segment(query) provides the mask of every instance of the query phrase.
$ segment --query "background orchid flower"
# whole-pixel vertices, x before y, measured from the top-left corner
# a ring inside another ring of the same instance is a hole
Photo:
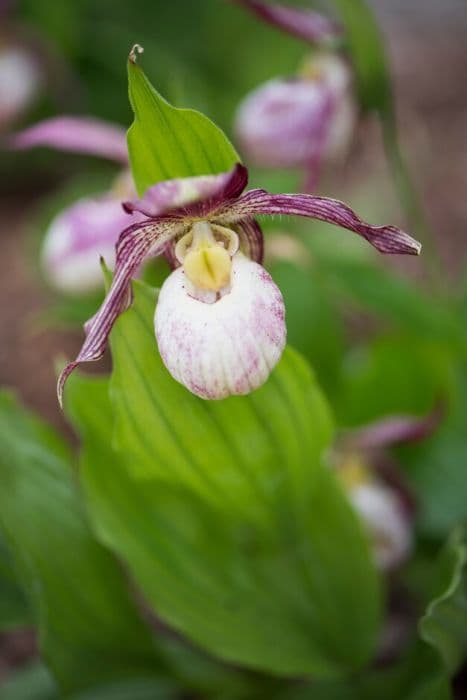
[[[241,148],[252,164],[268,168],[303,168],[306,173],[305,188],[308,192],[314,189],[323,164],[329,164],[341,158],[348,150],[357,120],[357,107],[352,90],[352,72],[346,60],[338,54],[330,50],[329,45],[341,36],[339,27],[330,20],[314,12],[302,9],[268,4],[254,0],[239,0],[241,4],[269,23],[311,44],[319,44],[322,49],[313,51],[295,76],[272,79],[251,92],[239,106],[234,124]]]
[[[349,499],[361,517],[372,541],[375,560],[378,567],[385,571],[391,570],[403,563],[411,554],[413,541],[413,516],[415,505],[410,490],[398,469],[389,458],[387,452],[389,448],[395,445],[420,441],[432,434],[439,424],[443,412],[439,405],[430,414],[421,418],[410,416],[393,416],[376,421],[362,428],[351,431],[343,437],[341,445],[337,449],[334,460],[341,480],[348,493]]]
[[[412,520],[399,493],[394,489],[389,487],[382,479],[378,478],[362,459],[354,456],[346,459],[340,466],[340,477],[346,488],[350,501],[360,516],[371,540],[375,562],[381,570],[386,571],[390,570],[401,564],[410,554],[412,546]]]
[[[125,131],[118,126],[88,118],[62,116],[43,121],[11,137],[10,146],[16,149],[25,149],[38,146],[46,146],[65,151],[99,156],[118,163],[124,168],[108,191],[98,196],[82,198],[57,214],[50,224],[44,238],[42,252],[42,265],[47,280],[58,290],[68,293],[85,293],[99,288],[103,283],[99,260],[102,255],[110,267],[114,266],[115,244],[119,231],[127,225],[128,219],[120,204],[122,200],[135,196],[131,175],[126,166],[128,162]]]
[[[421,246],[406,233],[393,226],[372,226],[364,222],[346,205],[336,200],[304,194],[272,194],[259,188],[243,193],[249,177],[246,168],[238,163],[229,173],[161,182],[150,188],[141,200],[124,203],[126,211],[144,214],[145,220],[127,227],[117,241],[115,274],[108,294],[98,312],[86,325],[87,337],[76,359],[65,367],[58,381],[58,395],[61,402],[65,380],[79,363],[99,359],[104,353],[110,331],[116,319],[131,303],[131,280],[146,257],[166,254],[175,268],[162,287],[155,313],[155,332],[161,356],[171,375],[195,394],[203,398],[218,399],[234,394],[247,394],[264,382],[281,356],[286,337],[283,301],[279,290],[261,264],[263,255],[263,235],[255,217],[262,214],[270,215],[281,214],[314,218],[341,226],[363,237],[381,252],[418,254]]]
[[[42,78],[40,65],[35,55],[25,44],[0,36],[0,132],[4,132],[16,122],[33,102],[41,88]]]

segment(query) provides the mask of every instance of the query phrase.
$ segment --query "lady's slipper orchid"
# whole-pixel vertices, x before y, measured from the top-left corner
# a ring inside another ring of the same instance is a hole
[[[419,253],[420,245],[407,234],[393,226],[376,227],[366,224],[348,207],[339,201],[303,194],[272,194],[259,188],[243,193],[248,180],[246,168],[238,163],[231,172],[162,182],[151,187],[142,199],[124,203],[125,211],[142,213],[146,220],[131,225],[121,233],[117,243],[115,274],[108,294],[97,314],[86,324],[87,337],[77,358],[66,366],[58,380],[58,395],[61,402],[65,380],[79,363],[99,359],[104,353],[110,331],[116,319],[131,303],[131,280],[146,257],[164,254],[173,262],[174,270],[162,286],[155,314],[155,332],[162,358],[170,373],[193,393],[203,398],[218,399],[234,394],[248,393],[262,384],[280,358],[286,339],[283,301],[279,290],[261,264],[263,255],[263,236],[255,217],[262,214],[270,215],[281,214],[309,217],[339,225],[362,236],[383,253]]]
[[[439,424],[442,413],[438,405],[428,416],[421,418],[409,416],[394,416],[380,420],[345,435],[337,449],[334,460],[340,478],[347,491],[350,500],[362,519],[372,542],[375,561],[378,567],[385,571],[391,570],[404,562],[411,553],[413,536],[413,516],[414,504],[411,494],[398,470],[387,456],[386,450],[393,445],[419,441],[430,435]]]
[[[346,60],[335,52],[324,49],[309,56],[298,74],[292,77],[272,79],[249,94],[241,104],[237,112],[235,128],[241,148],[251,162],[260,167],[273,168],[278,167],[303,168],[306,173],[305,189],[310,192],[316,184],[322,165],[335,162],[344,156],[348,150],[357,120],[357,107],[352,92],[352,73]],[[243,0],[239,3],[250,9],[263,19],[300,38],[312,43],[328,43],[339,36],[339,30],[331,21],[313,12],[301,9],[270,5],[254,0]]]
[[[129,170],[125,168],[117,178],[109,191],[99,196],[80,199],[59,213],[51,222],[44,238],[42,253],[42,264],[46,279],[61,292],[79,294],[98,289],[102,284],[102,275],[99,260],[102,255],[113,268],[115,245],[118,234],[127,224],[127,215],[122,211],[121,200],[136,196]],[[10,147],[17,149],[25,149],[37,146],[46,146],[70,152],[100,156],[126,166],[128,161],[125,132],[122,128],[93,119],[64,116],[50,119],[32,126],[10,138]]]

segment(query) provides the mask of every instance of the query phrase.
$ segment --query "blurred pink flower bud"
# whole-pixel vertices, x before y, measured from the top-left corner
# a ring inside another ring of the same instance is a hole
[[[104,258],[107,265],[112,269],[115,263],[115,251],[116,233],[128,225],[128,215],[123,211],[120,200],[109,195],[98,198],[81,199],[58,214],[52,221],[45,235],[42,252],[42,265],[45,276],[49,283],[60,291],[73,294],[82,294],[102,287],[102,272],[100,266],[100,257]]]
[[[300,167],[305,169],[311,187],[316,183],[321,166],[337,160],[347,153],[356,124],[357,108],[352,95],[352,78],[350,68],[342,58],[336,55],[325,53],[310,58],[299,75],[288,79],[273,79],[255,90],[246,97],[238,109],[235,126],[241,149],[252,163],[260,167]]]

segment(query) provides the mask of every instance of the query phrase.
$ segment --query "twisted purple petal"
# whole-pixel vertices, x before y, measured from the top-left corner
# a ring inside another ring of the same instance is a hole
[[[329,42],[342,36],[342,31],[338,24],[325,16],[310,10],[280,5],[274,5],[258,0],[233,0],[248,9],[269,24],[278,28],[310,43],[322,43]]]
[[[356,233],[364,238],[380,252],[388,254],[410,254],[419,255],[421,248],[421,244],[399,228],[394,226],[373,226],[363,221],[352,209],[342,202],[333,199],[305,194],[272,194],[260,189],[255,189],[246,193],[216,213],[216,217],[219,222],[226,224],[263,214],[268,215],[284,214],[294,216],[301,216],[316,219],[339,226]]]
[[[156,255],[162,252],[169,239],[184,228],[179,218],[164,217],[159,219],[150,220],[145,224],[135,224],[127,228],[121,233],[116,246],[116,264],[114,277],[109,291],[99,310],[85,326],[86,338],[82,347],[76,359],[67,365],[60,375],[57,385],[57,394],[60,405],[62,405],[63,391],[66,380],[72,372],[80,363],[98,360],[102,357],[105,351],[109,334],[116,319],[131,304],[131,280],[145,258],[150,255]]]
[[[14,135],[9,139],[8,144],[11,148],[21,150],[39,146],[46,146],[66,151],[99,156],[122,163],[127,164],[128,160],[125,131],[123,128],[97,119],[67,116],[62,116],[48,119],[32,126]]]
[[[198,176],[187,178],[179,178],[158,183],[150,188],[141,199],[123,203],[124,208],[128,213],[139,212],[149,217],[155,217],[163,215],[168,212],[177,212],[184,216],[204,216],[228,200],[238,197],[246,187],[248,180],[248,170],[238,162],[229,172],[214,175]]]
[[[393,416],[376,421],[348,435],[346,441],[351,447],[363,450],[369,450],[387,447],[397,444],[415,442],[422,440],[430,436],[439,425],[445,412],[445,406],[439,402],[428,415],[421,417],[407,415]]]

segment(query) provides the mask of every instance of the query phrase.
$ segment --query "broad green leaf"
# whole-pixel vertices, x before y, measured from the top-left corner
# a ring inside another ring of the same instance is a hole
[[[373,314],[380,319],[387,319],[398,329],[425,340],[434,340],[457,347],[463,342],[462,329],[456,318],[454,311],[438,300],[425,295],[412,285],[383,266],[364,262],[357,262],[336,258],[320,261],[320,272],[327,285],[330,292],[336,294],[347,307],[350,299],[360,308]]]
[[[329,445],[331,434],[328,410],[309,370],[299,356],[289,350],[265,386],[249,396],[208,403],[193,396],[169,376],[158,355],[152,324],[156,292],[135,282],[135,303],[116,323],[111,340],[114,368],[110,389],[115,422],[115,459],[102,460],[102,446],[84,437],[87,455],[82,472],[88,503],[99,537],[123,558],[148,601],[165,621],[217,656],[236,663],[281,674],[336,676],[364,663],[373,652],[379,620],[379,586],[362,528],[329,470],[319,462],[323,449]],[[72,416],[80,418],[72,383],[66,396]],[[92,405],[96,421],[110,410],[93,398]]]
[[[291,687],[272,696],[271,700],[439,700],[452,700],[452,696],[449,679],[434,651],[417,639],[410,647],[402,650],[399,658],[396,662],[378,669],[367,669],[363,672],[343,681],[331,682],[327,681],[311,683],[307,686]]]
[[[110,682],[104,685],[99,685],[85,691],[67,695],[67,700],[176,700],[179,696],[170,682],[152,677],[143,677]],[[59,692],[52,678],[45,667],[41,664],[34,664],[21,669],[11,677],[1,689],[1,700],[59,700],[63,697]]]
[[[217,173],[229,170],[240,159],[235,150],[222,131],[204,115],[193,110],[176,108],[171,105],[154,89],[139,65],[129,59],[128,64],[129,95],[132,108],[135,116],[134,121],[128,132],[128,146],[133,177],[139,194],[142,195],[148,187],[160,181],[174,178]]]
[[[400,335],[392,335],[379,338],[369,345],[355,348],[351,350],[344,364],[341,395],[337,403],[337,410],[340,423],[347,426],[360,425],[386,415],[397,413],[424,415],[430,412],[438,400],[452,392],[452,362],[450,354],[436,342],[421,343],[418,339]]]
[[[467,656],[467,530],[465,526],[457,529],[451,537],[440,561],[440,574],[439,592],[429,605],[426,612],[420,623],[420,636],[439,653],[446,667],[450,674],[455,673]]]
[[[170,682],[155,678],[147,677],[149,678],[139,678],[110,683],[93,688],[87,691],[72,695],[69,700],[177,700],[180,696],[175,687]]]
[[[16,627],[24,626],[32,624],[32,619],[31,612],[24,594],[19,585],[13,568],[13,564],[11,556],[4,542],[0,538],[0,631],[4,631]]]
[[[82,438],[83,446],[81,458],[81,475],[90,507],[89,509],[98,536],[103,542],[112,544],[113,538],[109,539],[106,528],[101,526],[101,522],[111,522],[115,515],[111,499],[114,483],[113,474],[119,474],[118,465],[120,458],[112,448],[113,423],[112,408],[109,398],[109,383],[107,378],[89,377],[76,373],[70,379],[67,390],[66,405],[67,412]],[[251,691],[251,681],[246,679],[237,671],[220,664],[171,635],[162,634],[156,640],[158,653],[164,658],[172,676],[178,679],[183,687],[211,694],[222,690],[231,692],[233,697],[249,696],[245,691],[245,686]],[[109,498],[103,497],[107,491]]]
[[[25,590],[32,606],[39,629],[42,652],[62,688],[67,691],[83,688],[110,678],[114,680],[140,674],[157,674],[161,665],[154,651],[151,637],[138,615],[135,604],[131,600],[123,573],[110,554],[94,540],[83,513],[74,477],[69,465],[66,447],[52,431],[24,412],[7,393],[0,396],[0,525],[6,536]]]

